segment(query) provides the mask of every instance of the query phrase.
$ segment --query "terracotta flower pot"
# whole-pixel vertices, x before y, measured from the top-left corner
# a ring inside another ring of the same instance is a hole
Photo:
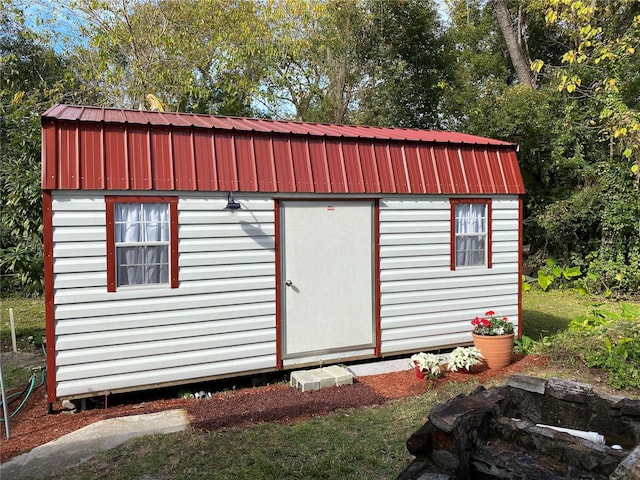
[[[472,334],[473,338],[474,344],[481,352],[489,368],[494,369],[504,368],[511,363],[512,359],[514,334],[494,336]]]

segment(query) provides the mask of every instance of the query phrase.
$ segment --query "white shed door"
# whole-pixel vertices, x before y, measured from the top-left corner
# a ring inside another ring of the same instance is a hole
[[[372,346],[374,342],[373,253],[373,203],[366,201],[307,202],[297,201],[283,201],[281,209],[282,230],[281,234],[282,286],[283,314],[283,358],[299,357],[328,352],[345,351],[358,347]]]

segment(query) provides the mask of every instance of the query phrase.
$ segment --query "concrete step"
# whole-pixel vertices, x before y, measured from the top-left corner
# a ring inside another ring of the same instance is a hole
[[[302,392],[316,390],[327,387],[344,385],[353,383],[353,375],[344,368],[336,365],[316,369],[296,371],[291,373],[290,382],[291,386],[301,390]]]

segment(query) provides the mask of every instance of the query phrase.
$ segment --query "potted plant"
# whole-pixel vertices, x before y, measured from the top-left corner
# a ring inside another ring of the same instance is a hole
[[[447,367],[449,371],[453,371],[464,370],[469,372],[471,367],[482,363],[484,357],[478,348],[474,347],[457,347],[450,353]]]
[[[489,368],[496,369],[502,368],[510,364],[512,360],[514,333],[514,327],[507,317],[499,316],[494,311],[490,310],[486,312],[484,317],[477,317],[471,322],[474,328],[472,334],[475,347],[479,349],[483,356]]]
[[[443,359],[433,354],[420,352],[411,356],[410,362],[415,371],[418,378],[422,380],[426,377],[432,378],[443,375],[440,366],[443,361]]]

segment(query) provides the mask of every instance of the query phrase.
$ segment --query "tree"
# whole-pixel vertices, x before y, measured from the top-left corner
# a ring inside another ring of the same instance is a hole
[[[258,88],[259,75],[253,70],[252,49],[262,32],[257,16],[258,4],[254,2],[218,0],[213,1],[191,0],[176,2],[165,0],[133,0],[96,2],[89,0],[73,0],[69,6],[85,21],[80,27],[88,45],[78,47],[73,57],[78,74],[102,94],[101,104],[129,108],[147,107],[147,95],[153,94],[172,110],[228,114],[251,114],[250,94]]]
[[[216,0],[187,0],[180,2],[165,0],[133,0],[101,2],[74,0],[73,6],[84,16],[83,30],[89,42],[75,57],[85,79],[103,92],[102,104],[135,108],[144,106],[147,94],[155,94],[169,109],[224,114],[259,115],[319,122],[358,122],[411,126],[435,126],[441,89],[438,85],[447,77],[445,50],[433,4],[422,0],[333,0],[326,2],[309,2],[305,0],[270,0],[265,2]]]
[[[549,30],[565,40],[564,49],[559,65],[539,60],[533,63],[538,71],[553,71],[556,75],[552,85],[565,94],[568,105],[584,105],[582,120],[598,137],[601,155],[593,155],[586,171],[591,175],[594,195],[602,200],[601,207],[584,209],[597,226],[599,246],[587,255],[586,262],[599,271],[605,283],[631,290],[640,287],[640,269],[637,264],[640,257],[640,171],[638,160],[640,156],[640,118],[637,94],[640,59],[637,51],[640,46],[640,4],[634,1],[616,0],[607,2],[572,0],[547,0],[534,3],[533,7],[544,11]],[[553,215],[547,215],[547,225],[553,225]],[[581,192],[577,192],[566,201],[579,198]],[[564,218],[574,224],[579,224],[573,219]]]
[[[65,60],[45,45],[48,40],[25,26],[23,12],[9,1],[3,1],[0,17],[0,141],[2,156],[0,186],[2,193],[0,272],[4,275],[15,275],[27,294],[41,293],[43,284],[42,235],[40,176],[40,113],[57,101],[73,100]]]
[[[493,3],[498,23],[508,49],[510,58],[519,81],[521,85],[533,89],[535,85],[531,77],[530,61],[527,60],[520,41],[513,29],[512,24],[511,16],[508,9],[506,0],[493,0]]]
[[[265,80],[263,101],[276,116],[282,102],[291,104],[295,112],[294,117],[300,120],[412,127],[433,127],[439,123],[438,108],[442,91],[442,84],[450,79],[450,70],[445,67],[452,61],[446,52],[444,35],[432,3],[421,0],[336,0],[326,3],[303,3],[304,9],[294,2],[283,2],[287,8],[275,21],[271,12],[270,24],[280,24],[270,40],[280,54]]]
[[[636,50],[639,43],[635,21],[640,6],[635,2],[616,0],[604,3],[563,0],[510,1],[509,27],[526,59],[535,58],[529,75],[534,79],[535,89],[524,86],[510,58],[504,37],[494,10],[487,11],[496,4],[487,0],[451,0],[449,35],[457,53],[456,81],[447,92],[445,112],[448,124],[468,132],[512,141],[520,146],[519,156],[527,190],[526,205],[525,239],[537,252],[534,259],[550,255],[562,262],[593,268],[609,286],[614,283],[624,290],[635,290],[640,284],[640,270],[636,267],[640,250],[640,206],[639,187],[630,169],[635,161],[635,116],[640,70]]]
[[[518,144],[520,148],[519,158],[527,189],[527,215],[534,215],[537,210],[557,198],[559,190],[574,187],[576,180],[571,168],[566,168],[559,151],[553,151],[559,129],[558,124],[562,119],[556,115],[563,110],[560,95],[548,88],[533,89],[518,82],[492,3],[485,1],[460,0],[449,3],[451,24],[448,30],[449,40],[457,55],[454,74],[455,81],[451,83],[446,95],[443,113],[449,128],[458,129],[479,135],[508,140]],[[539,21],[534,17],[521,12],[518,31],[540,33]],[[536,52],[545,52],[544,42],[535,37],[522,33],[521,45]],[[527,237],[532,233],[527,228]]]
[[[274,117],[286,117],[312,122],[324,122],[343,123],[348,121],[353,110],[354,96],[360,86],[362,73],[357,54],[357,32],[362,16],[355,2],[338,0],[330,2],[309,2],[293,0],[273,1],[271,6],[263,10],[261,15],[265,23],[271,26],[265,40],[272,48],[263,49],[264,55],[260,60],[263,66],[264,75],[256,99],[265,109],[268,115]]]
[[[615,146],[624,158],[631,160],[631,168],[640,182],[640,169],[638,159],[640,155],[640,115],[638,108],[637,88],[640,83],[640,56],[638,52],[640,45],[640,3],[632,0],[616,0],[603,5],[597,1],[567,0],[545,0],[535,5],[543,10],[550,29],[562,32],[567,40],[566,49],[561,58],[561,68],[546,64],[543,60],[537,60],[534,65],[536,71],[549,68],[557,71],[557,89],[586,98],[594,105],[593,124],[600,123],[602,136],[610,142],[612,156]]]
[[[360,52],[366,67],[364,79],[366,83],[359,96],[357,123],[417,128],[432,128],[441,126],[442,116],[440,111],[442,99],[446,86],[452,82],[454,57],[433,3],[419,0],[376,0],[365,3],[367,15],[366,31],[361,35],[367,40],[359,45],[365,49]]]

